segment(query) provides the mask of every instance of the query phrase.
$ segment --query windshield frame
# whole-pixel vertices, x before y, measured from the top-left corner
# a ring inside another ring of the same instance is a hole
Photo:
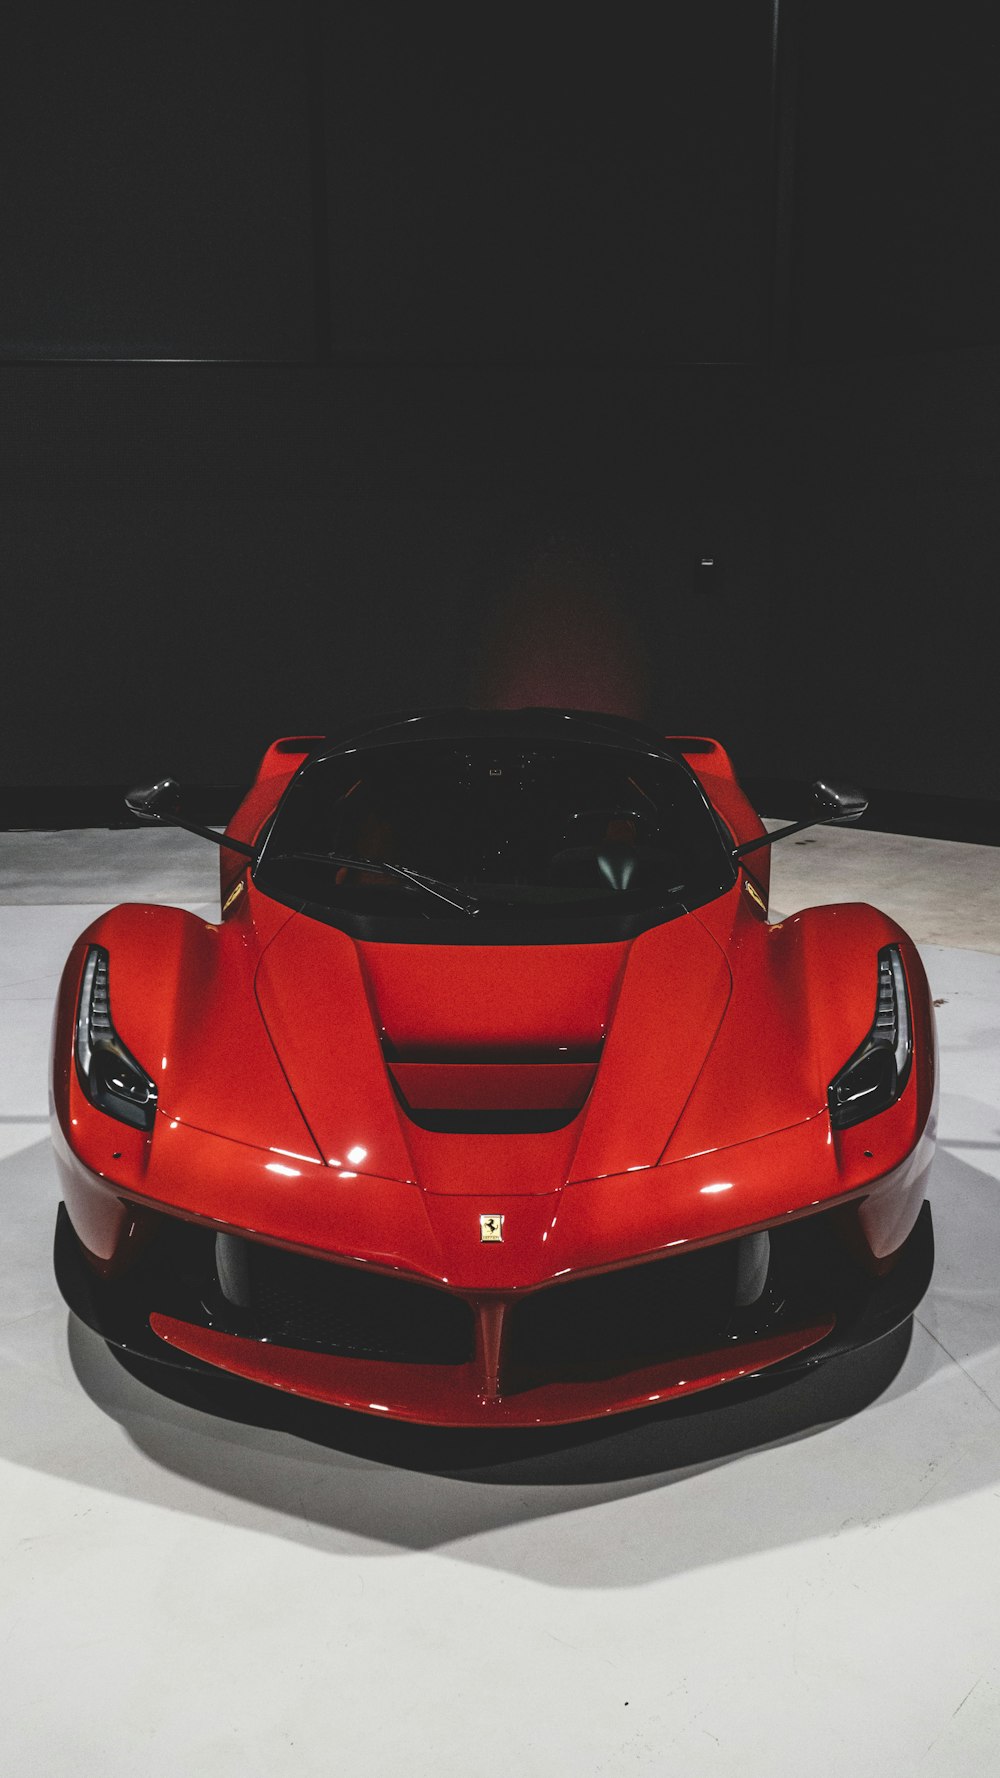
[[[421,748],[426,738],[411,734],[388,735],[381,730],[357,745],[325,745],[314,752],[292,776],[262,834],[260,846],[249,870],[255,891],[299,913],[365,942],[456,945],[548,945],[621,942],[707,905],[729,893],[738,881],[738,872],[717,813],[696,773],[684,757],[666,745],[655,746],[643,739],[605,734],[572,735],[573,748],[620,752],[624,756],[662,760],[683,775],[704,811],[706,830],[718,839],[718,878],[708,890],[663,897],[640,908],[616,909],[613,900],[579,915],[567,912],[537,916],[492,904],[480,888],[469,887],[469,893],[483,900],[474,919],[461,910],[428,912],[415,898],[412,912],[397,906],[377,911],[330,907],[329,903],[286,891],[268,881],[268,855],[272,848],[280,854],[281,817],[290,798],[295,797],[305,775],[335,761],[371,751],[386,752],[397,747]],[[516,738],[526,747],[545,747],[548,738],[527,732]],[[433,740],[471,741],[473,736],[457,735]]]

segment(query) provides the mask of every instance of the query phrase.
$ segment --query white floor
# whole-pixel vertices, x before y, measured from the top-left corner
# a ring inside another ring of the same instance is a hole
[[[676,1777],[968,1778],[1000,1771],[1000,851],[831,831],[775,849],[774,906],[784,914],[812,900],[873,899],[897,914],[921,943],[936,997],[943,1054],[942,1145],[932,1187],[939,1258],[932,1286],[906,1339],[757,1396],[714,1398],[588,1431],[485,1442],[372,1424],[233,1386],[209,1401],[151,1390],[67,1315],[51,1279],[50,1248],[57,1193],[46,1127],[46,1055],[52,997],[66,947],[98,906],[129,897],[209,904],[216,861],[212,847],[168,833],[0,835],[0,1242],[0,1773],[26,1778],[157,1778],[344,1774],[346,1778],[490,1778],[649,1774]]]

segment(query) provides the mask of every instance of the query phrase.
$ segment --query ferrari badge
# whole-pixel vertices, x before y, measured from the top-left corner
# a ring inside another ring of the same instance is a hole
[[[504,1217],[502,1214],[480,1214],[480,1237],[482,1242],[502,1242]]]

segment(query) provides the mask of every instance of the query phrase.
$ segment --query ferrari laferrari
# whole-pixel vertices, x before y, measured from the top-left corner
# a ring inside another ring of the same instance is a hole
[[[769,921],[769,848],[813,823],[858,819],[866,799],[848,787],[818,783],[805,817],[768,833],[715,740],[664,736],[635,721],[576,710],[441,711],[358,721],[329,735],[276,739],[224,833],[185,818],[183,792],[169,777],[128,794],[133,815],[185,827],[220,846],[220,913],[214,921],[165,905],[120,905],[99,916],[73,945],[60,984],[52,1042],[52,1131],[62,1193],[54,1244],[57,1280],[70,1309],[115,1348],[206,1374],[223,1372],[354,1411],[446,1426],[521,1427],[574,1422],[635,1410],[729,1382],[814,1365],[885,1335],[909,1318],[930,1280],[934,1242],[925,1191],[937,1127],[933,1007],[917,948],[890,916],[862,903],[820,906]]]

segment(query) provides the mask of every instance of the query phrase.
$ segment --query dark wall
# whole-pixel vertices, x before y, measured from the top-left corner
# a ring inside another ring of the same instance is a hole
[[[897,7],[734,0],[628,9],[280,4],[259,0],[105,0],[74,15],[40,1],[7,7],[0,101],[0,414],[0,561],[10,660],[0,718],[0,785],[119,783],[167,768],[196,783],[242,783],[274,733],[317,729],[370,708],[476,701],[576,702],[643,712],[671,728],[721,734],[749,773],[793,779],[837,771],[886,788],[1000,799],[988,635],[1000,556],[993,486],[1000,463],[998,248],[988,217],[1000,143],[987,95],[996,29],[989,11],[958,7],[932,29],[910,19],[901,52]]]
[[[0,229],[3,241],[2,349],[9,359],[232,357],[309,358],[313,347],[313,269],[307,68],[299,8],[262,0],[101,0],[73,8],[57,0],[12,0],[4,7],[0,56]]]
[[[124,365],[4,371],[12,450],[3,463],[7,575],[23,591],[10,606],[22,670],[5,689],[8,783],[109,782],[169,766],[199,782],[239,782],[273,733],[317,729],[369,708],[488,699],[593,703],[660,710],[678,725],[752,726],[746,668],[766,669],[769,488],[760,471],[762,378],[755,371],[399,370]],[[724,592],[700,592],[695,567],[709,545],[726,558]],[[715,648],[720,610],[728,615],[723,648]],[[711,647],[711,674],[691,675]]]

